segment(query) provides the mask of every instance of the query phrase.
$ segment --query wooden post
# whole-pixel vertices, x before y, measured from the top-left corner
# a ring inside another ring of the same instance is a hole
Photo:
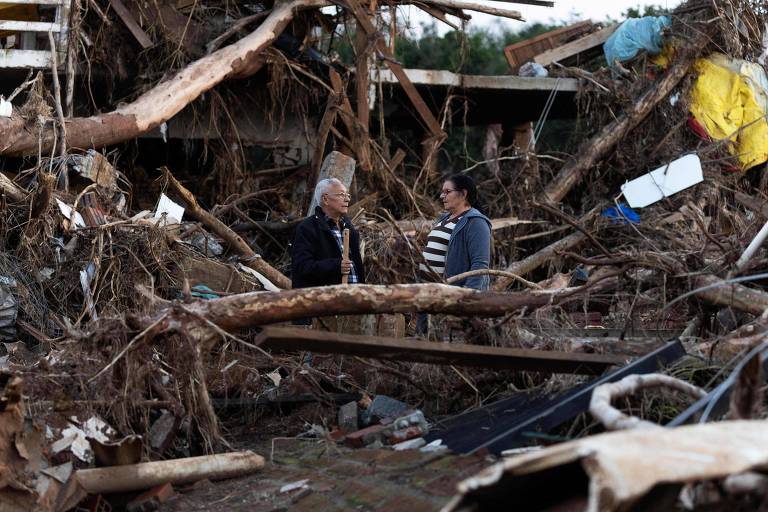
[[[348,228],[343,229],[343,243],[342,260],[349,260],[349,235],[350,233]],[[349,274],[342,274],[342,284],[348,284]]]
[[[356,74],[355,78],[356,90],[356,109],[358,124],[357,152],[361,168],[365,170],[370,170],[369,131],[369,124],[370,116],[368,95],[370,79],[369,72],[370,47],[368,34],[358,22],[355,37],[356,65]]]

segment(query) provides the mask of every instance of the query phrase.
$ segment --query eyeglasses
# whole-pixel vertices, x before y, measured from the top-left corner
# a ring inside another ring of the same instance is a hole
[[[338,197],[346,199],[351,199],[351,195],[348,193],[336,193],[332,194],[325,194],[334,197]]]
[[[458,190],[456,189],[452,189],[454,190],[442,190],[439,195],[441,197],[446,196],[451,193],[453,192],[457,192]]]

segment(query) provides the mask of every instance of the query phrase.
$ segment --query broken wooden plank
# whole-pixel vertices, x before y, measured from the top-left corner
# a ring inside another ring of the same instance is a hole
[[[32,4],[33,5],[53,5],[57,6],[62,4],[62,0],[11,0],[2,3],[7,4],[15,4],[22,5],[20,4],[28,5]]]
[[[262,348],[276,352],[305,350],[314,352],[353,355],[371,358],[444,365],[473,366],[488,368],[558,373],[599,374],[610,366],[626,364],[627,358],[623,356],[560,352],[448,343],[437,343],[406,339],[353,335],[293,328],[265,327],[254,342]]]
[[[121,0],[110,0],[111,5],[117,14],[134,37],[145,50],[155,45],[146,33],[138,24],[131,13]]]
[[[436,137],[443,137],[444,134],[439,122],[435,117],[405,73],[400,63],[394,58],[382,37],[368,17],[358,0],[348,0],[348,4],[352,11],[359,25],[368,36],[376,39],[376,47],[378,51],[386,61],[388,67],[395,74],[402,86],[406,94],[427,126],[431,134]]]
[[[460,30],[459,26],[448,20],[444,12],[436,8],[436,7],[425,4],[419,3],[414,3],[414,5],[428,14],[441,21],[449,26],[455,30]]]
[[[0,54],[0,68],[50,68],[52,60],[51,52],[46,50],[30,50],[4,49]]]
[[[558,47],[535,56],[533,61],[543,66],[546,66],[554,62],[559,62],[584,52],[603,45],[606,41],[619,25],[618,23],[610,26],[576,40],[570,42]]]
[[[560,44],[574,37],[577,37],[588,32],[593,27],[593,23],[589,20],[585,20],[541,34],[533,38],[518,42],[510,45],[504,48],[504,53],[507,60],[512,71],[516,71],[522,65],[530,60],[536,55],[555,48]]]
[[[21,32],[45,32],[43,33],[52,32],[57,33],[61,31],[61,25],[58,23],[40,22],[5,20],[1,20],[0,23],[0,30],[4,31]]]
[[[469,2],[461,0],[421,0],[431,5],[456,9],[473,11],[521,21],[525,21],[525,19],[519,11],[497,8],[489,5],[473,2]]]
[[[370,170],[370,150],[369,127],[370,123],[369,90],[370,81],[369,72],[372,47],[369,43],[369,34],[360,27],[360,21],[358,21],[358,28],[355,34],[356,71],[355,80],[357,127],[359,132],[356,142],[356,153],[363,169]],[[373,24],[367,12],[361,8],[360,10],[366,18],[367,22]]]

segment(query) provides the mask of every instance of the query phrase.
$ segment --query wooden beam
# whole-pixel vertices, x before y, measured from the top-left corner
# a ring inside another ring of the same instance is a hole
[[[554,62],[558,62],[586,51],[602,45],[610,36],[620,24],[614,24],[589,35],[537,55],[532,59],[537,63],[543,66],[546,66]]]
[[[325,353],[353,355],[371,358],[445,365],[472,366],[500,369],[558,373],[587,374],[600,374],[610,366],[626,364],[627,360],[625,356],[571,353],[447,343],[437,343],[406,339],[353,335],[293,328],[265,327],[254,343],[264,349],[281,352],[302,350]]]
[[[453,23],[446,18],[446,13],[432,6],[418,2],[413,4],[415,6],[430,15],[446,24],[455,30],[460,30],[459,26]]]
[[[134,37],[145,50],[155,45],[146,33],[138,24],[131,13],[123,3],[121,0],[110,0],[111,5],[117,14]]]
[[[371,171],[370,157],[369,130],[370,126],[369,93],[370,78],[369,67],[370,52],[369,37],[358,21],[355,37],[356,67],[356,74],[355,79],[357,126],[359,131],[356,143],[356,150],[361,167],[367,171]],[[361,12],[366,17],[366,21],[370,23],[367,12],[361,8]]]
[[[445,7],[454,9],[467,10],[484,13],[516,20],[519,21],[525,21],[525,19],[519,11],[499,8],[475,2],[469,2],[461,0],[423,0],[423,1],[436,6]]]
[[[57,23],[22,21],[2,20],[4,21],[0,21],[0,30],[18,32],[52,32],[57,33],[61,31],[61,25]]]
[[[405,73],[400,63],[395,60],[389,49],[374,25],[367,16],[364,10],[358,0],[347,0],[349,8],[351,9],[358,23],[358,27],[362,28],[368,36],[376,39],[376,47],[378,51],[387,62],[387,65],[401,84],[406,94],[427,126],[431,134],[436,137],[445,137],[439,122],[434,116],[413,84]]]

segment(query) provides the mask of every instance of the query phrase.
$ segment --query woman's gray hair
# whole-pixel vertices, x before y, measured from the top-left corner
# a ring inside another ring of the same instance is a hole
[[[322,196],[330,192],[331,187],[334,185],[344,185],[339,179],[335,178],[327,178],[319,181],[315,187],[314,198],[314,204],[320,206],[322,205]],[[311,216],[314,212],[314,211],[308,212]]]

